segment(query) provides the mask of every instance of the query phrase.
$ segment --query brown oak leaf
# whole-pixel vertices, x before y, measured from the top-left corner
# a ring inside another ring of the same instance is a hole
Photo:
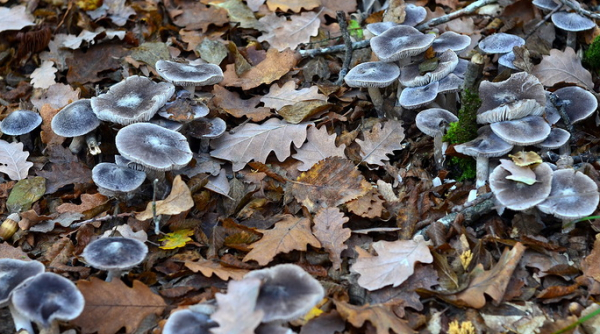
[[[344,243],[351,235],[351,229],[342,227],[349,219],[337,208],[326,208],[318,211],[314,218],[314,222],[313,233],[321,243],[322,247],[329,253],[329,258],[333,265],[333,270],[340,270],[342,261],[340,253],[348,247]]]
[[[262,101],[259,95],[246,100],[241,99],[238,93],[232,92],[216,84],[213,91],[214,97],[212,101],[218,107],[225,112],[237,118],[245,116],[254,122],[259,122],[272,115],[270,108],[264,107],[255,107]]]
[[[287,253],[294,250],[306,251],[308,245],[318,248],[322,247],[319,241],[311,232],[311,223],[309,219],[290,215],[282,215],[283,219],[276,223],[273,229],[267,230],[257,230],[264,235],[260,240],[250,245],[251,250],[243,259],[244,262],[255,260],[261,265],[267,265],[278,253]]]
[[[318,100],[327,101],[328,97],[319,93],[317,86],[313,86],[296,90],[294,81],[289,81],[280,87],[276,84],[271,85],[269,93],[259,99],[266,107],[278,110],[287,105],[293,105],[298,102],[308,100]]]
[[[119,279],[114,279],[109,283],[93,277],[90,281],[81,280],[76,283],[85,299],[85,307],[81,315],[71,322],[75,325],[81,327],[81,333],[115,334],[124,326],[128,334],[134,332],[143,320],[151,314],[161,315],[167,305],[159,295],[153,293],[151,289],[139,281],[134,281],[131,288],[126,285]]]
[[[258,327],[264,315],[264,311],[255,309],[257,299],[261,284],[260,280],[256,278],[250,278],[238,281],[229,281],[227,294],[217,293],[215,297],[218,307],[216,312],[211,315],[211,319],[218,323],[220,327],[212,328],[211,332],[215,334],[255,334],[254,330]]]
[[[370,192],[356,199],[351,201],[346,204],[348,210],[357,215],[366,218],[374,218],[381,217],[384,209],[383,205],[385,202],[381,197],[377,189],[373,188]]]
[[[65,203],[61,204],[55,209],[59,213],[73,212],[84,213],[84,212],[95,208],[106,203],[109,199],[103,195],[99,193],[94,194],[81,194],[81,204]]]
[[[40,114],[42,118],[41,132],[40,135],[42,142],[48,147],[57,145],[61,145],[65,140],[65,138],[57,135],[51,128],[51,122],[53,118],[60,110],[60,108],[54,108],[49,104],[44,104],[40,110]]]
[[[394,314],[390,307],[383,304],[379,304],[371,305],[367,304],[360,306],[352,305],[346,302],[334,300],[336,308],[340,315],[356,328],[360,328],[364,325],[365,321],[369,321],[376,329],[376,334],[389,334],[390,330],[397,334],[410,334],[415,333],[405,322]]]
[[[36,174],[46,179],[46,194],[52,194],[62,187],[69,184],[92,182],[91,171],[87,166],[79,162],[70,162],[72,163],[51,164],[51,170],[49,171],[44,170],[36,171]]]
[[[314,164],[328,157],[336,156],[344,158],[345,157],[344,152],[346,145],[342,144],[338,147],[335,144],[336,138],[336,134],[329,135],[325,126],[318,129],[315,127],[310,127],[307,132],[307,142],[298,149],[296,154],[292,155],[292,157],[303,162],[302,164],[298,166],[298,170],[305,171],[309,170]]]
[[[386,161],[390,161],[388,155],[393,154],[393,151],[402,149],[401,141],[405,138],[404,130],[401,123],[395,120],[388,120],[382,127],[382,123],[375,124],[370,131],[364,133],[364,140],[356,139],[356,142],[361,146],[361,156],[367,164],[383,166]]]
[[[267,5],[270,11],[274,12],[278,9],[284,12],[290,10],[294,12],[300,12],[303,8],[306,10],[310,10],[315,8],[321,5],[321,0],[267,0]]]
[[[585,258],[582,262],[582,269],[585,275],[591,277],[600,282],[600,268],[598,264],[600,260],[600,234],[597,234],[594,243],[593,248],[589,255],[585,257]]]
[[[550,55],[544,56],[541,62],[533,67],[532,74],[536,76],[544,86],[552,86],[561,82],[574,83],[588,89],[593,90],[594,86],[590,72],[582,66],[580,57],[577,56],[572,48],[567,47],[564,52],[557,49],[550,50]]]
[[[241,87],[245,90],[257,87],[262,84],[269,84],[287,74],[297,63],[299,59],[296,53],[291,50],[285,50],[281,52],[274,48],[272,48],[267,51],[265,59],[249,70],[245,72],[240,76],[236,75],[235,64],[228,64],[224,73],[224,79],[219,85],[226,86]]]
[[[221,8],[214,6],[208,6],[197,1],[167,0],[169,1],[165,1],[165,5],[171,18],[176,25],[180,27],[184,27],[187,31],[200,30],[206,32],[210,24],[221,26],[229,22],[227,11]]]
[[[248,270],[226,267],[217,262],[209,260],[203,259],[195,261],[185,261],[185,266],[194,272],[199,272],[206,277],[210,277],[214,275],[225,281],[230,279],[241,280],[245,274],[249,272]]]
[[[274,48],[280,51],[289,48],[293,50],[300,44],[309,42],[311,37],[317,35],[320,24],[320,20],[315,12],[304,12],[299,15],[291,15],[288,20],[286,16],[279,16],[274,13],[263,17],[259,21],[262,25],[264,32],[257,40],[261,42],[266,41]]]
[[[174,180],[170,194],[164,200],[156,201],[156,215],[174,215],[190,209],[194,206],[194,202],[192,198],[190,190],[186,184],[181,180],[181,175],[177,175]],[[153,217],[153,205],[151,201],[147,206],[146,210],[136,215],[136,219],[141,220],[149,219]]]

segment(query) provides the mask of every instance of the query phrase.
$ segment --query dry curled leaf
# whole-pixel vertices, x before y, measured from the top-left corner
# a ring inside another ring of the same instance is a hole
[[[370,131],[364,133],[364,140],[356,139],[356,142],[361,146],[361,156],[367,164],[383,166],[386,161],[390,161],[388,155],[393,154],[393,151],[402,149],[401,141],[405,138],[404,131],[401,122],[394,120],[388,120],[382,127],[382,123],[375,124]]]
[[[7,174],[11,180],[20,180],[26,178],[29,170],[33,165],[33,163],[26,160],[29,155],[29,152],[23,150],[23,143],[17,142],[9,143],[3,140],[0,140],[0,172]]]
[[[56,212],[61,213],[74,212],[83,213],[94,208],[104,204],[108,201],[108,198],[103,195],[99,193],[94,194],[81,194],[81,204],[65,203],[61,204],[56,208]]]
[[[593,90],[594,86],[590,72],[583,67],[581,63],[581,59],[577,56],[572,48],[566,47],[564,52],[557,49],[552,49],[549,56],[544,56],[540,64],[534,66],[532,74],[536,76],[544,86],[552,86],[561,82],[574,83],[588,89]]]
[[[199,272],[206,277],[210,277],[214,275],[225,281],[230,279],[241,280],[246,273],[248,273],[248,270],[230,267],[226,267],[217,262],[201,258],[196,261],[186,261],[185,264],[186,267],[194,272]]]
[[[287,74],[297,63],[298,59],[295,52],[291,50],[285,50],[279,53],[275,48],[271,48],[267,51],[265,59],[249,70],[238,76],[235,69],[235,64],[228,64],[224,73],[224,79],[220,84],[223,86],[229,86],[240,87],[245,90],[257,87],[262,84],[269,84]]]
[[[292,157],[303,162],[297,169],[301,171],[306,171],[319,161],[320,161],[328,157],[336,156],[344,158],[345,156],[344,152],[346,145],[342,144],[338,147],[335,144],[336,136],[335,134],[329,135],[325,126],[318,129],[315,127],[310,127],[307,132],[307,142],[298,149],[296,154],[292,155]]]
[[[349,220],[338,208],[328,208],[319,210],[314,218],[314,222],[313,233],[321,243],[322,247],[329,253],[329,258],[333,265],[333,270],[340,270],[342,261],[340,253],[348,247],[344,243],[351,235],[351,230],[342,226]]]
[[[260,101],[263,102],[266,107],[278,110],[287,105],[293,105],[298,102],[308,100],[320,100],[327,101],[327,96],[319,93],[317,86],[313,86],[296,90],[294,81],[289,81],[280,87],[276,84],[271,85],[269,93],[260,98]]]
[[[230,91],[216,84],[213,91],[214,96],[213,103],[223,111],[237,118],[245,116],[249,119],[255,122],[259,122],[272,115],[271,109],[264,107],[255,107],[262,101],[259,95],[246,100],[241,99],[238,93]]]
[[[177,175],[174,180],[171,192],[167,198],[156,202],[156,215],[174,215],[190,209],[194,206],[194,203],[189,189],[185,183],[181,180],[181,175]],[[153,217],[152,202],[149,202],[147,206],[146,210],[136,215],[136,219],[141,220],[149,219]]]

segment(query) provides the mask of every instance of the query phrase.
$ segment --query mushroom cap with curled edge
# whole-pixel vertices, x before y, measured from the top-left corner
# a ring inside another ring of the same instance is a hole
[[[524,100],[520,100],[502,105],[487,111],[481,113],[477,115],[477,123],[482,124],[486,124],[511,120],[518,119],[528,116],[539,116],[544,114],[546,108],[540,106],[538,102],[532,99],[528,99]]]
[[[115,141],[117,149],[122,156],[131,161],[139,164],[151,170],[164,171],[182,168],[191,161],[192,155],[189,145],[185,136],[178,132],[167,129],[155,124],[147,123],[132,124],[120,129],[116,136]]]
[[[400,70],[397,64],[377,61],[375,62],[367,62],[359,64],[351,69],[344,78],[344,80],[349,87],[361,88],[376,87],[385,87],[390,85],[397,79],[400,74]]]
[[[415,123],[418,129],[425,134],[429,136],[435,137],[437,135],[443,135],[445,127],[450,123],[459,121],[458,117],[449,111],[445,109],[439,108],[431,108],[420,111],[417,115],[415,119]]]
[[[183,99],[177,99],[174,101],[168,102],[158,111],[158,115],[166,119],[182,122],[189,122],[199,118],[204,117],[208,115],[210,111],[208,107],[204,103],[200,102],[196,103],[191,103],[191,101]]]
[[[525,44],[525,40],[518,36],[512,34],[502,33],[497,33],[490,35],[480,41],[478,45],[480,50],[485,53],[490,54],[503,54],[512,51],[514,46],[521,46]]]
[[[436,81],[423,86],[413,87],[408,87],[403,89],[399,98],[399,102],[401,106],[407,109],[415,109],[426,105],[434,101],[438,93],[439,83],[440,82]]]
[[[415,26],[425,20],[427,13],[426,8],[412,4],[407,4],[405,8],[405,18],[401,25],[411,26]]]
[[[459,34],[452,31],[446,31],[436,38],[433,42],[432,47],[435,52],[440,53],[450,49],[457,53],[464,51],[469,46],[471,42],[471,38],[465,35]]]
[[[93,111],[100,120],[126,125],[150,120],[175,92],[175,88],[173,84],[164,82],[156,83],[146,77],[136,76],[130,76],[124,80],[110,87],[109,91],[96,97],[92,97],[91,104]]]
[[[199,119],[192,123],[188,129],[188,133],[191,137],[202,139],[200,138],[212,139],[219,138],[225,133],[227,125],[225,121],[220,118],[216,117],[217,118],[203,118]]]
[[[460,91],[464,82],[464,80],[456,75],[452,73],[449,74],[449,75],[445,77],[440,80],[439,81],[438,93],[447,93],[456,92]]]
[[[373,34],[374,36],[378,36],[386,31],[391,28],[400,25],[397,23],[389,21],[385,22],[378,22],[369,24],[366,26],[367,30]]]
[[[98,187],[100,193],[107,196],[111,196],[115,194],[132,192],[140,187],[146,178],[146,172],[134,170],[126,167],[120,166],[114,163],[98,163],[92,170],[92,178],[94,182]]]
[[[58,135],[64,137],[73,137],[82,136],[94,130],[100,125],[100,121],[96,116],[92,109],[90,99],[83,99],[71,103],[58,112],[52,119],[51,124],[52,130]]]
[[[422,63],[417,63],[406,66],[401,69],[400,79],[400,83],[406,87],[416,87],[425,85],[435,81],[438,81],[445,77],[453,71],[458,64],[458,57],[454,51],[448,49],[437,57],[437,65],[434,70],[428,72],[422,73],[421,68]]]
[[[178,86],[195,86],[212,85],[221,82],[224,78],[223,73],[220,67],[214,64],[200,64],[196,65],[186,64],[165,60],[160,60],[156,62],[155,67],[160,76],[164,79]]]
[[[544,213],[551,214],[560,219],[576,219],[590,215],[595,211],[598,205],[599,199],[598,187],[592,179],[583,173],[569,169],[561,169],[553,172],[551,191],[547,199],[541,203],[537,205],[537,208]]]
[[[557,149],[563,146],[569,141],[570,137],[570,133],[564,129],[558,128],[552,128],[550,133],[547,138],[543,141],[535,145],[535,146],[546,149]]]
[[[560,100],[566,113],[569,117],[572,124],[583,120],[591,116],[595,112],[598,107],[598,102],[595,96],[587,90],[577,86],[571,86],[558,89],[554,93]]]
[[[183,128],[184,124],[185,123],[178,122],[163,118],[164,117],[154,117],[148,122],[150,123],[161,126],[161,127],[174,131],[178,131]]]
[[[532,169],[535,174],[535,182],[531,185],[508,178],[512,173],[499,164],[492,172],[489,177],[489,185],[494,195],[500,204],[510,209],[519,211],[528,209],[544,201],[549,195],[551,191],[551,182],[553,174],[552,169],[548,164],[542,163]],[[514,166],[516,168],[523,168],[528,169],[530,168]]]
[[[202,313],[193,311],[188,309],[185,309],[174,312],[169,316],[162,333],[165,334],[211,334],[210,328],[217,327],[217,323],[211,319],[209,314]]]
[[[97,269],[110,271],[113,270],[121,271],[130,269],[142,262],[146,256],[148,248],[144,243],[136,239],[121,237],[107,237],[94,240],[87,245],[83,251],[82,256],[89,265]]]
[[[507,121],[498,122],[490,124],[490,127],[495,134],[508,143],[514,145],[522,146],[538,144],[542,142],[550,135],[551,129],[548,123],[540,116],[528,116],[523,118]]]
[[[557,2],[553,0],[532,0],[532,4],[539,8],[543,10],[550,11],[554,10],[557,7],[561,5]]]
[[[553,14],[552,15],[551,19],[554,25],[559,28],[566,31],[572,32],[576,32],[588,30],[596,27],[596,24],[591,20],[574,12],[568,12],[560,11]]]
[[[0,307],[7,306],[11,292],[20,284],[28,278],[43,273],[45,270],[45,266],[41,263],[37,261],[26,261],[14,259],[4,258],[0,260]]]
[[[68,321],[77,318],[83,310],[85,301],[83,296],[73,282],[57,274],[48,272],[39,274],[26,280],[13,290],[11,298],[14,307],[17,311],[30,319],[41,327],[46,329],[52,327],[52,323],[58,321]]]
[[[406,25],[398,25],[387,30],[379,36],[374,37],[370,40],[370,44],[373,51],[381,61],[388,62],[392,62],[419,54],[423,52],[429,48],[436,36],[432,34],[425,34],[414,28]]]
[[[491,131],[490,126],[484,126],[478,129],[478,137],[466,143],[455,145],[454,148],[458,153],[474,157],[498,157],[508,153],[512,150],[513,146],[505,141],[503,140]]]
[[[324,296],[324,289],[318,281],[299,266],[292,264],[281,264],[272,267],[249,272],[244,278],[257,278],[261,280],[261,284],[255,308],[264,311],[264,316],[262,322],[269,322],[277,320],[282,321],[290,321],[299,318],[311,310]]]
[[[15,110],[8,115],[4,119],[0,124],[0,130],[5,134],[12,136],[17,136],[26,134],[31,132],[41,124],[42,120],[41,116],[37,113],[33,111],[27,110]]]

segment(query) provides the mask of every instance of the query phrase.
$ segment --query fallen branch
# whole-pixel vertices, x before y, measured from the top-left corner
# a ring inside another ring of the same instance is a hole
[[[495,205],[493,198],[487,198],[479,203],[471,206],[467,206],[459,212],[454,212],[447,215],[441,218],[436,220],[436,221],[448,226],[453,222],[459,214],[463,215],[464,219],[464,224],[465,226],[477,220],[482,216],[489,213],[494,209]],[[432,224],[428,224],[416,233],[420,235],[425,235],[430,225]]]
[[[577,13],[583,16],[585,16],[591,19],[596,20],[600,20],[600,14],[589,11],[582,8],[577,4],[573,3],[572,1],[566,0],[560,0],[563,4],[574,10]]]

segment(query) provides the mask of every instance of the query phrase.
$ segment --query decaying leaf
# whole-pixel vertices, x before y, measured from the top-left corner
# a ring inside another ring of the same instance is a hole
[[[597,234],[594,243],[593,248],[590,254],[586,257],[582,263],[582,268],[586,276],[593,277],[596,281],[600,281],[600,268],[597,264],[600,259],[600,234]]]
[[[292,196],[303,205],[307,207],[310,212],[316,212],[319,208],[335,207],[365,194],[371,189],[371,185],[364,178],[351,161],[340,157],[329,157],[316,164],[309,170],[303,173],[293,182],[288,182],[287,194]]]
[[[331,156],[345,157],[344,152],[346,145],[342,144],[338,147],[335,144],[336,136],[335,134],[329,135],[325,126],[318,129],[315,127],[310,127],[307,132],[307,142],[298,149],[296,154],[292,155],[292,157],[303,162],[297,169],[301,171],[306,171],[319,161]]]
[[[321,243],[322,247],[329,253],[329,258],[333,265],[334,270],[340,270],[342,261],[340,253],[348,247],[344,243],[351,235],[351,230],[342,226],[349,220],[338,208],[328,208],[319,210],[314,218],[314,222],[313,233]]]
[[[269,93],[260,98],[260,101],[263,102],[266,107],[278,110],[287,105],[293,105],[298,102],[308,100],[320,100],[327,101],[327,96],[319,93],[317,86],[313,86],[296,90],[294,81],[289,81],[280,87],[276,84],[271,85]]]
[[[41,132],[40,135],[42,142],[48,146],[61,145],[65,140],[65,138],[57,135],[54,132],[51,127],[51,122],[53,118],[59,111],[60,107],[55,108],[48,104],[44,104],[40,110],[40,114],[42,118]]]
[[[253,67],[239,76],[236,73],[235,64],[228,64],[224,73],[224,79],[220,84],[224,86],[229,86],[240,87],[245,90],[257,87],[262,84],[269,84],[276,80],[280,79],[284,75],[289,72],[291,68],[297,64],[298,60],[294,51],[290,50],[286,50],[279,52],[274,48],[270,48],[266,54],[266,58],[257,65]]]
[[[298,102],[293,105],[287,105],[281,108],[278,112],[286,121],[293,124],[297,124],[301,122],[305,121],[311,118],[312,116],[323,112],[330,108],[333,105],[321,100],[308,100]]]
[[[364,133],[364,140],[356,139],[356,142],[361,146],[361,156],[367,164],[383,166],[386,161],[390,161],[388,155],[393,154],[393,151],[402,149],[401,141],[405,138],[404,131],[401,122],[394,120],[388,120],[382,127],[382,123],[375,124],[370,131]]]
[[[278,9],[284,12],[290,10],[294,12],[300,12],[303,8],[306,10],[310,10],[315,8],[321,5],[321,0],[267,0],[267,5],[269,9],[274,12]]]
[[[566,47],[564,52],[557,49],[552,49],[549,56],[544,56],[540,64],[534,66],[532,74],[536,76],[544,86],[552,86],[561,82],[574,83],[590,90],[593,90],[594,86],[590,72],[583,67],[581,63],[581,59],[577,56],[572,48]]]
[[[406,322],[399,318],[391,311],[390,307],[383,304],[357,306],[341,301],[333,300],[340,315],[355,327],[360,328],[364,325],[365,321],[369,321],[376,329],[376,334],[389,334],[390,330],[397,334],[411,334],[415,333],[407,324]]]
[[[243,259],[244,262],[253,260],[257,261],[261,266],[268,264],[278,253],[287,253],[294,250],[306,251],[308,244],[316,248],[321,248],[319,240],[311,233],[310,219],[289,215],[284,215],[282,220],[276,223],[273,229],[267,230],[257,230],[264,235],[260,240],[248,246],[252,249]]]
[[[359,247],[354,248],[360,254],[355,264],[351,266],[351,271],[360,274],[358,284],[368,290],[376,290],[388,285],[398,286],[411,276],[414,270],[414,265],[416,262],[427,263],[433,262],[433,258],[426,242],[422,239],[415,240],[400,240],[392,242],[384,241],[379,241],[372,244],[372,247],[378,255],[373,255]]]
[[[0,172],[7,174],[11,180],[20,180],[26,178],[29,170],[33,165],[33,163],[26,160],[29,155],[29,152],[23,150],[23,143],[17,142],[9,143],[3,140],[0,140]]]
[[[10,194],[6,202],[6,206],[9,212],[19,212],[29,210],[34,202],[35,202],[41,198],[46,190],[46,180],[42,177],[32,177],[34,178],[24,179],[17,182],[12,189]]]
[[[81,198],[81,204],[65,203],[62,204],[56,208],[56,212],[60,213],[75,212],[79,213],[83,213],[96,207],[104,204],[110,199],[99,193],[94,194],[82,194],[80,198]]]
[[[50,61],[44,61],[40,66],[32,72],[30,76],[31,78],[31,82],[34,88],[40,88],[45,89],[55,84],[55,74],[58,70],[54,67],[54,63]]]
[[[248,273],[248,270],[230,267],[226,267],[217,262],[200,258],[202,259],[195,261],[186,261],[185,264],[186,267],[194,272],[199,272],[206,277],[210,277],[214,275],[227,282],[229,279],[240,280],[242,279],[244,275]]]
[[[227,113],[237,118],[245,116],[249,119],[255,122],[259,122],[272,115],[271,109],[264,107],[255,107],[262,101],[259,95],[246,100],[240,98],[239,94],[230,91],[216,84],[213,92],[214,96],[213,101],[215,105]]]
[[[265,32],[257,39],[262,42],[267,41],[273,47],[280,51],[289,48],[293,50],[300,44],[309,42],[311,36],[316,36],[320,25],[320,20],[315,12],[304,12],[300,15],[292,15],[289,20],[284,16],[278,16],[274,13],[263,17],[259,20]]]
[[[377,189],[373,188],[370,192],[356,199],[351,201],[346,204],[348,210],[357,215],[366,218],[374,218],[381,217],[384,209],[383,204],[384,206],[385,201],[381,197],[380,193]]]
[[[157,240],[164,242],[159,248],[164,249],[173,249],[183,247],[189,242],[193,240],[189,237],[195,234],[193,229],[180,229],[182,230],[177,230],[173,232],[168,233],[162,237]]]
[[[211,315],[212,319],[219,324],[219,327],[211,329],[211,332],[215,334],[255,334],[254,330],[258,327],[265,313],[261,310],[255,310],[256,303],[261,283],[259,279],[254,278],[250,278],[239,281],[229,281],[227,294],[217,293],[215,296],[218,307],[216,312]]]
[[[26,5],[18,5],[11,8],[4,6],[0,7],[0,32],[11,30],[20,30],[25,27],[35,25],[34,18],[31,14],[27,9]]]
[[[167,198],[156,202],[156,215],[174,215],[190,209],[194,206],[194,203],[189,189],[186,184],[182,180],[180,175],[177,175],[174,180],[171,192]],[[141,220],[149,219],[153,217],[152,203],[150,202],[147,206],[146,210],[136,215],[136,219]]]
[[[80,183],[84,184],[92,182],[91,171],[87,166],[79,162],[73,161],[69,163],[51,164],[50,171],[42,170],[35,172],[40,176],[46,179],[46,194],[51,194],[56,192],[62,187],[66,185]]]
[[[306,127],[311,123],[306,123],[293,125],[281,120],[273,118],[260,125],[248,123],[233,129],[234,134],[226,133],[221,137],[211,142],[211,146],[215,149],[211,152],[211,156],[232,162],[234,171],[238,171],[242,169],[246,163],[253,160],[265,163],[269,154],[274,151],[279,161],[283,161],[291,154],[290,149],[290,145],[293,141],[296,147],[301,147],[306,138]]]
[[[150,288],[139,281],[134,281],[131,288],[126,285],[119,279],[114,279],[110,282],[106,282],[92,277],[90,281],[81,280],[76,283],[85,299],[85,307],[81,315],[71,322],[75,325],[81,327],[81,333],[115,334],[122,327],[126,328],[127,333],[133,333],[145,317],[153,313],[159,315],[164,311],[166,304],[160,296],[153,293]]]

